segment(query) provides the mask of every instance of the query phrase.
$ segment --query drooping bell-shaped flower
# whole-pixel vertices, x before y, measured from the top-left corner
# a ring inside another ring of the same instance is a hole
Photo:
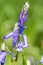
[[[12,32],[5,36],[4,35],[4,40],[7,40],[8,38],[12,38],[12,46],[13,48],[16,44],[18,37],[19,36],[15,34],[18,34],[17,30],[16,32]]]
[[[0,62],[3,63],[5,62],[6,54],[6,52],[4,51],[0,51]]]
[[[21,40],[18,44],[17,46],[16,44],[16,49],[17,47],[16,51],[21,52],[23,51],[23,47],[21,46],[23,46],[23,42]]]
[[[27,38],[25,34],[23,36],[24,41],[20,41],[18,44],[17,46],[16,44],[16,49],[17,47],[16,51],[21,52],[23,51],[23,48],[27,48],[28,47]]]
[[[6,41],[8,38],[12,38],[12,48],[14,48],[14,46],[16,46],[16,43],[18,41],[18,36],[20,36],[20,33],[22,35],[22,32],[24,31],[25,28],[25,26],[23,26],[20,28],[20,30],[18,30],[19,29],[18,24],[15,24],[14,31],[9,33],[8,35],[4,36],[4,41]],[[24,40],[27,40],[27,38],[26,37],[23,37],[24,38]],[[28,44],[26,43],[26,44]],[[19,32],[18,32],[19,31]],[[25,36],[25,35],[24,35]]]
[[[12,38],[12,48],[14,48],[14,46],[15,46],[18,39],[18,29],[17,24],[15,24],[14,31],[9,33],[8,35],[4,36],[4,38],[5,42],[8,38]]]
[[[0,63],[2,64],[3,63],[4,65],[6,56],[5,48],[5,44],[4,42],[1,46],[0,57]]]

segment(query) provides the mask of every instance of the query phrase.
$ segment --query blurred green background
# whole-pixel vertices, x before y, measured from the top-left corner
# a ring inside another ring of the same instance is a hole
[[[1,44],[2,44],[4,40],[3,41],[3,36],[8,34],[9,32],[13,31],[14,26],[15,24],[18,20],[19,13],[20,13],[22,8],[26,1],[28,1],[30,3],[30,7],[28,12],[28,16],[29,15],[27,20],[25,24],[27,27],[25,31],[23,32],[27,35],[29,46],[28,48],[24,49],[24,54],[23,52],[24,56],[24,61],[25,61],[23,64],[23,60],[22,53],[19,54],[18,61],[16,62],[11,62],[11,58],[9,54],[8,56],[7,54],[6,61],[5,65],[26,65],[27,60],[30,56],[34,56],[33,57],[37,62],[38,65],[41,65],[40,62],[41,57],[43,53],[43,0],[0,0],[0,46],[1,48]],[[8,39],[6,43],[8,44],[6,44],[9,48],[11,51],[11,46],[12,42],[10,38],[9,41]]]

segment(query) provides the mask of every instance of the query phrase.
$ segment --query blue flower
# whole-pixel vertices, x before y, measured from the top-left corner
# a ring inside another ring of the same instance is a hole
[[[28,14],[29,4],[30,3],[26,2],[22,9],[22,10],[19,16],[19,21],[18,19],[19,26],[22,26],[26,21],[28,17]]]
[[[17,47],[16,51],[21,52],[23,51],[23,48],[27,48],[28,47],[27,38],[25,34],[23,36],[24,41],[22,42],[21,40],[18,44],[17,46],[16,44],[16,49]]]
[[[18,44],[17,46],[16,44],[16,49],[17,47],[16,51],[21,52],[23,51],[22,45],[23,47],[23,42],[21,40]]]
[[[14,32],[12,32],[5,36],[4,35],[4,40],[5,42],[8,38],[12,38],[12,44],[13,42],[12,47],[13,49],[14,47],[15,46],[18,39],[18,32],[16,31]]]
[[[43,55],[40,61],[41,64],[43,64]]]
[[[23,17],[22,18],[22,13],[20,13],[20,16],[18,21],[18,25],[21,26],[25,23],[28,17],[28,13],[25,13],[27,14]]]
[[[0,61],[1,63],[5,63],[5,61],[6,55],[7,55],[5,51],[0,51]]]

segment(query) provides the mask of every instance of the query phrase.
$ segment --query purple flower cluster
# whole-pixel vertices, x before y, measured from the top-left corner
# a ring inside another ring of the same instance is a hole
[[[14,48],[14,45],[15,47],[18,39],[18,34],[20,35],[21,34],[22,35],[23,30],[24,32],[25,27],[23,25],[26,20],[28,16],[28,13],[25,14],[24,19],[22,16],[24,15],[24,11],[23,10],[20,14],[18,24],[20,28],[19,29],[19,30],[17,30],[8,34],[9,35],[4,36],[4,38],[5,42],[8,38],[12,38],[12,48]],[[28,46],[27,41],[26,35],[23,35],[24,41],[22,44],[24,43],[23,49],[24,48]],[[17,44],[21,45],[21,41],[20,43]],[[19,33],[17,32],[19,31]],[[26,39],[25,40],[25,38],[26,38]]]
[[[28,17],[28,11],[29,5],[27,1],[21,12],[19,16],[18,22],[19,23],[15,25],[14,31],[9,33],[8,35],[4,36],[4,40],[5,42],[8,38],[12,38],[12,48],[16,47],[16,51],[19,52],[23,51],[23,48],[29,47],[28,46],[27,38],[25,34],[23,34],[23,32],[25,28],[24,24]],[[1,50],[0,53],[0,61],[1,65],[4,65],[6,56],[7,54],[11,54],[11,55],[14,59],[15,57],[13,53],[9,51],[10,52],[7,52],[4,50],[5,51]],[[25,41],[20,41],[19,39],[19,43],[18,40],[19,36],[22,36],[24,40]],[[18,44],[15,43],[17,43],[18,41]],[[2,46],[2,48],[3,48],[3,47]]]

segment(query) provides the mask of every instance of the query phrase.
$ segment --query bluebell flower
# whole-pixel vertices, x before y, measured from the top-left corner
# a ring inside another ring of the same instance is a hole
[[[0,63],[4,65],[7,53],[8,55],[9,53],[14,60],[16,59],[16,58],[12,52],[6,52],[2,50],[0,52]]]
[[[4,65],[6,56],[7,55],[5,51],[0,51],[0,61],[1,65],[3,64]]]
[[[20,29],[18,26],[18,24],[15,24],[14,31],[9,33],[8,35],[4,36],[4,40],[5,42],[8,38],[12,38],[12,47],[13,49],[15,45],[16,47],[16,43],[18,40],[18,35],[22,34],[23,30],[24,32],[25,26],[20,27]],[[18,31],[18,27],[19,29]]]
[[[43,64],[43,55],[40,61],[41,64]]]
[[[17,24],[15,24],[14,31],[5,36],[4,37],[5,42],[8,38],[12,38],[12,47],[13,49],[15,45],[16,47],[16,43],[18,40],[18,35],[16,34],[22,34],[22,32],[23,32],[25,28],[24,25],[23,25],[26,20],[28,16],[28,11],[29,5],[27,1],[26,3],[22,10],[20,14],[19,19]]]
[[[22,26],[24,24],[28,17],[28,13],[29,3],[27,2],[26,1],[25,5],[24,5],[22,10],[19,16],[19,21],[18,19],[19,25],[20,26]]]
[[[17,44],[19,45],[16,45],[16,49],[17,47],[16,51],[21,52],[23,51],[22,44],[23,44],[22,41]]]
[[[4,63],[1,63],[1,65],[4,65]]]
[[[24,24],[28,17],[28,11],[23,19],[22,17],[23,13],[20,13],[20,16],[18,21],[18,25],[21,26]]]
[[[0,57],[0,61],[1,65],[4,65],[7,53],[8,55],[9,53],[14,60],[15,58],[15,57],[13,53],[8,49],[9,48],[5,46],[5,44],[4,42],[1,46]],[[6,47],[8,50],[8,52],[5,51]]]
[[[7,40],[8,38],[12,38],[12,48],[14,48],[14,46],[15,46],[18,39],[18,31],[14,32],[12,32],[5,36],[4,35],[4,40]]]
[[[16,51],[21,52],[23,51],[23,48],[27,48],[28,46],[27,39],[26,35],[23,35],[24,42],[22,41],[19,42],[17,46],[16,44],[16,49],[17,47]]]
[[[24,24],[28,17],[28,12],[23,19],[21,16],[21,19],[18,20],[19,24],[19,26],[22,26]],[[19,14],[22,15],[22,13]]]
[[[20,34],[22,35],[22,33],[24,30],[26,28],[23,26],[20,28],[20,33],[19,34],[17,30],[13,32],[10,32],[8,35],[4,36],[4,39],[6,41],[8,38],[12,38],[12,48],[14,48],[14,46],[16,46],[16,43],[18,41],[18,35],[20,35]],[[23,35],[24,39],[25,40],[24,42],[25,42],[25,44],[27,44],[27,41],[26,40],[28,39],[26,37],[25,35]],[[26,41],[26,42],[25,41]]]
[[[4,65],[6,56],[7,55],[5,51],[5,44],[4,42],[1,46],[0,57],[0,61],[1,65]]]

